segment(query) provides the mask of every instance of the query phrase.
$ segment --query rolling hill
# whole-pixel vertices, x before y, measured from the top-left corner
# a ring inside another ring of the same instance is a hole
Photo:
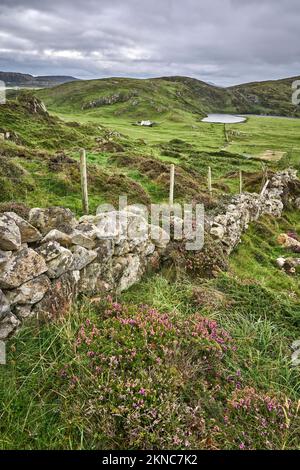
[[[296,107],[292,102],[292,83],[295,81],[300,79],[300,77],[294,77],[285,79],[272,81],[256,82],[244,84],[229,88],[228,91],[233,93],[236,98],[237,108],[239,112],[245,112],[255,114],[277,115],[295,117],[300,117],[300,106]]]
[[[0,80],[4,82],[7,87],[18,87],[25,88],[23,87],[34,88],[40,88],[49,87],[61,84],[72,81],[75,81],[79,79],[73,77],[67,76],[33,76],[29,74],[25,74],[12,72],[0,72]]]
[[[292,103],[292,83],[296,78],[273,81],[252,83],[226,88],[218,87],[193,78],[176,76],[147,79],[113,78],[65,83],[50,89],[41,90],[38,94],[50,109],[56,112],[82,114],[90,116],[114,117],[124,117],[137,120],[146,118],[157,119],[163,116],[173,120],[184,119],[185,113],[202,116],[210,112],[222,112],[277,115],[296,117],[300,117],[300,107],[295,107]]]

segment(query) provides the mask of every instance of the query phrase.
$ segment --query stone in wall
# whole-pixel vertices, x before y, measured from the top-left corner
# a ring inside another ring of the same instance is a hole
[[[110,291],[114,288],[114,282],[111,271],[111,263],[107,264],[104,264],[100,262],[93,262],[82,270],[80,273],[80,279],[78,287],[79,293],[83,294],[88,295],[96,294],[97,292]]]
[[[28,222],[24,220],[24,219],[13,212],[5,212],[4,215],[14,221],[14,222],[18,227],[20,232],[21,238],[21,242],[22,244],[35,242],[41,239],[42,236],[40,232]]]
[[[65,273],[57,279],[53,280],[50,288],[42,300],[34,306],[34,314],[38,320],[42,322],[52,320],[61,316],[63,316],[69,311],[72,303],[78,294],[79,271],[73,271]]]
[[[71,267],[71,270],[78,271],[82,270],[85,267],[95,260],[98,256],[97,251],[93,250],[88,250],[85,248],[81,246],[77,245],[78,246],[73,247],[72,251],[73,259]]]
[[[8,313],[5,317],[0,323],[0,339],[1,341],[6,340],[9,336],[15,332],[20,324],[20,322],[17,317],[13,314],[12,313]]]
[[[67,249],[60,245],[59,250],[59,255],[53,259],[47,262],[47,275],[48,275],[50,279],[58,278],[65,273],[71,270],[73,262],[73,256],[72,252],[68,249]]]
[[[75,226],[77,222],[75,217],[71,210],[66,208],[58,207],[51,207],[46,209],[34,208],[29,212],[29,222],[35,227],[44,235],[48,233],[53,229],[58,229],[65,233],[72,230]]]
[[[1,266],[0,273],[0,287],[3,288],[10,289],[18,287],[28,281],[46,272],[48,268],[43,258],[31,248],[23,248],[14,254]]]
[[[135,283],[139,281],[143,273],[140,257],[138,255],[130,254],[126,256],[114,258],[112,266],[112,274],[116,288],[117,292],[121,292],[131,287]]]
[[[50,288],[51,284],[49,279],[47,275],[43,274],[42,275],[28,281],[23,284],[17,288],[7,292],[6,296],[11,306],[18,304],[34,304],[38,302],[43,298],[46,293]]]
[[[16,223],[12,220],[6,215],[2,215],[0,218],[0,250],[18,250],[21,246],[21,234],[19,228]]]
[[[53,229],[48,233],[47,233],[41,241],[41,243],[56,242],[61,245],[65,247],[70,247],[72,244],[72,240],[70,235],[61,231],[62,230]]]
[[[61,247],[59,243],[55,241],[52,241],[44,243],[38,247],[37,247],[35,251],[44,258],[46,263],[51,261],[59,256],[61,251],[60,252]]]
[[[10,312],[10,305],[7,298],[6,297],[1,289],[0,290],[0,321],[4,319],[6,315]]]

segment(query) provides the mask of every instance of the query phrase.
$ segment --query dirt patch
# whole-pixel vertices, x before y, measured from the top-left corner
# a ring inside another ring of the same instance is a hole
[[[286,154],[287,153],[279,150],[267,150],[265,151],[259,155],[258,156],[260,159],[268,161],[276,162],[281,160]]]
[[[78,165],[78,163],[73,159],[67,156],[62,153],[61,153],[54,156],[50,156],[49,158],[48,167],[50,171],[55,172],[63,171],[65,169],[65,165]]]
[[[123,152],[124,150],[123,146],[120,144],[116,142],[110,141],[106,142],[104,142],[99,144],[99,147],[95,148],[94,150],[96,151],[114,153]]]

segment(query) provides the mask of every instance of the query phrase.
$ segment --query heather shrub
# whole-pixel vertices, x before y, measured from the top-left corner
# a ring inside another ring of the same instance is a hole
[[[284,396],[276,396],[269,393],[263,393],[251,387],[244,387],[241,389],[236,389],[228,399],[224,414],[224,426],[221,433],[226,447],[231,448],[235,447],[241,449],[259,449],[272,450],[289,448],[290,449],[299,447],[300,431],[300,401],[294,402],[290,399]]]
[[[97,307],[101,320],[97,322],[85,321],[80,327],[74,343],[74,359],[63,366],[59,372],[61,383],[59,389],[63,399],[61,409],[65,420],[74,429],[79,422],[84,430],[84,437],[92,448],[199,448],[208,437],[210,422],[205,419],[208,402],[217,409],[216,398],[226,381],[225,368],[221,366],[225,356],[231,354],[234,349],[230,336],[213,320],[205,318],[198,314],[191,315],[186,318],[177,318],[171,314],[162,313],[148,306],[137,306],[115,303],[110,300],[100,303]]]

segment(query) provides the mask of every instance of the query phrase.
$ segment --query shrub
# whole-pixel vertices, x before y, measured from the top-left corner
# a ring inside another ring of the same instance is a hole
[[[96,324],[87,319],[80,327],[74,345],[74,361],[65,364],[60,371],[60,395],[64,396],[63,405],[64,420],[72,424],[81,423],[85,431],[85,437],[93,448],[182,448],[201,447],[201,443],[207,432],[204,415],[209,396],[218,394],[226,375],[221,366],[224,356],[232,351],[232,341],[229,335],[213,321],[196,314],[191,315],[184,319],[177,319],[171,314],[161,313],[155,309],[144,305],[139,307],[115,303],[110,300],[97,306],[104,320]]]
[[[223,430],[223,438],[227,442],[227,446],[243,449],[267,449],[271,450],[297,447],[300,435],[300,418],[299,420],[300,401],[295,403],[283,396],[279,397],[260,392],[250,387],[235,390],[227,401],[227,408],[224,415],[224,421],[226,425]]]

